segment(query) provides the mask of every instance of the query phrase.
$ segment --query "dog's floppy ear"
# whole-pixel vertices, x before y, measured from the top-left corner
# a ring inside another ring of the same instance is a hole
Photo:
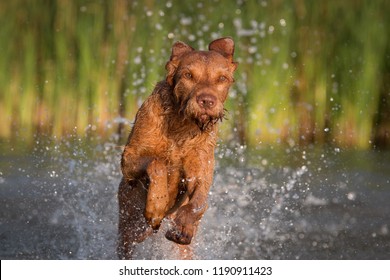
[[[184,54],[194,51],[195,49],[188,45],[180,41],[178,41],[173,45],[170,60],[175,60]]]
[[[215,51],[219,53],[229,60],[231,61],[234,66],[234,71],[237,66],[237,62],[233,62],[234,48],[234,43],[233,39],[229,37],[225,37],[225,38],[216,39],[209,44],[209,50],[211,51]]]
[[[178,41],[173,45],[171,54],[170,59],[167,63],[165,67],[167,71],[167,75],[166,80],[171,87],[173,84],[173,79],[174,75],[179,63],[178,62],[181,56],[187,53],[194,51],[194,48],[180,41]]]

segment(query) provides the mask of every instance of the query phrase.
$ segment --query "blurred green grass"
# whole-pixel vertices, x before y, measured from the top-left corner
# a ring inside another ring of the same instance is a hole
[[[362,0],[334,1],[311,1],[307,0],[285,1],[246,0],[228,1],[169,1],[33,0],[17,0],[0,2],[0,138],[30,141],[38,135],[55,135],[59,137],[70,134],[82,136],[97,135],[107,137],[122,128],[127,133],[130,125],[118,125],[124,118],[132,120],[138,107],[165,73],[164,66],[170,54],[170,48],[175,40],[184,41],[197,48],[206,48],[209,41],[222,36],[232,36],[236,43],[236,60],[240,63],[236,76],[236,83],[227,102],[228,118],[221,127],[221,136],[226,140],[254,146],[264,143],[283,143],[287,145],[328,144],[362,148],[390,146],[390,2]]]

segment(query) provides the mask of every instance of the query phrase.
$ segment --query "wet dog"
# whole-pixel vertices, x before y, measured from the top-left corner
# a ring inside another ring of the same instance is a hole
[[[213,179],[214,163],[214,150],[217,138],[217,123],[223,119],[225,113],[224,104],[230,87],[234,81],[233,74],[238,64],[233,61],[234,43],[231,38],[221,38],[209,43],[209,51],[198,51],[182,42],[177,42],[173,45],[170,59],[166,65],[167,75],[165,80],[158,83],[153,92],[142,105],[136,115],[136,119],[123,152],[121,160],[122,179],[118,190],[119,214],[119,229],[118,256],[122,259],[131,258],[135,244],[143,241],[154,231],[158,230],[164,217],[171,221],[171,225],[166,234],[166,238],[179,244],[190,244],[199,222],[207,208],[207,197]]]

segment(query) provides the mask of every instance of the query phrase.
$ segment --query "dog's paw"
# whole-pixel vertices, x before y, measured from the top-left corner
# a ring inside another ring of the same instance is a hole
[[[152,228],[155,232],[159,230],[162,221],[164,217],[163,215],[157,216],[156,216],[154,212],[145,211],[145,215],[144,213],[145,218],[148,223]]]
[[[189,245],[191,242],[193,235],[194,228],[192,225],[188,225],[180,226],[176,225],[167,231],[165,237],[169,240],[179,244],[185,245]]]
[[[160,225],[166,214],[168,205],[168,201],[165,196],[163,197],[154,197],[147,201],[145,209],[144,215],[148,223],[153,229],[155,231],[159,230]]]

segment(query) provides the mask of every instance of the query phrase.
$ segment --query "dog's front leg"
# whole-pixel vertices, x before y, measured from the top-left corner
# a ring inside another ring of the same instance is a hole
[[[158,159],[153,159],[147,167],[147,173],[149,177],[150,181],[147,197],[145,211],[145,217],[154,230],[157,230],[160,226],[161,222],[165,215],[168,209],[169,199],[168,189],[167,182],[168,182],[167,167],[165,161]]]
[[[177,243],[186,245],[191,243],[192,238],[195,233],[200,220],[207,209],[208,206],[207,201],[209,189],[212,183],[214,160],[211,156],[208,160],[204,161],[204,160],[199,164],[195,164],[192,162],[185,168],[187,185],[187,190],[189,197],[189,202],[178,209],[174,219],[174,225],[166,234],[166,238]],[[201,164],[206,161],[207,165]]]

